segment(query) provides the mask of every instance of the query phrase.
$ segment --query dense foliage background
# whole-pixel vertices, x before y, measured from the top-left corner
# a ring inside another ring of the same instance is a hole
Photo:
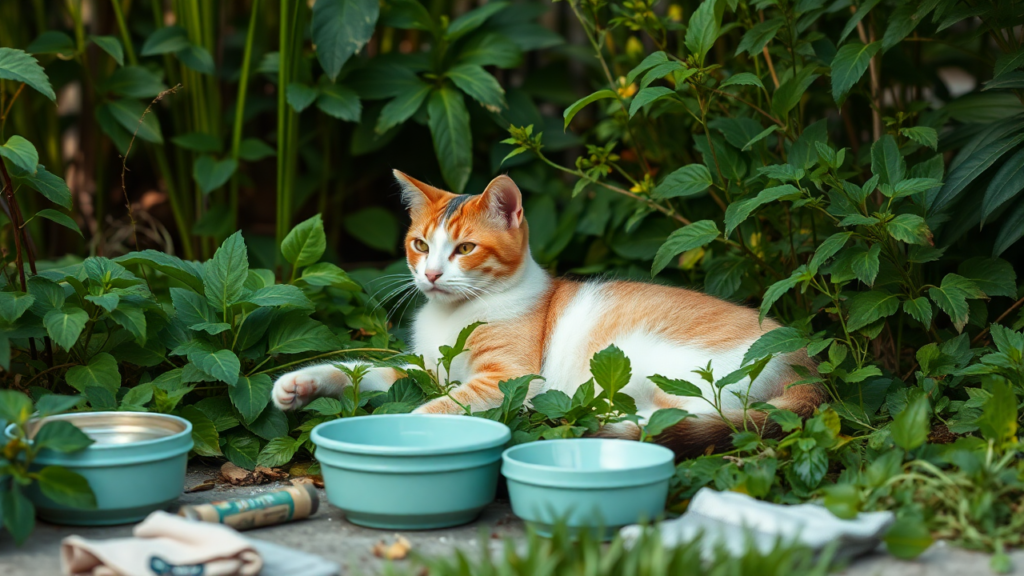
[[[723,386],[758,371],[772,355],[806,347],[820,362],[819,375],[803,375],[829,389],[829,402],[808,422],[763,404],[787,437],[765,440],[756,426],[737,429],[730,452],[681,462],[672,502],[678,507],[705,484],[786,503],[820,496],[838,515],[881,506],[900,510],[889,547],[908,556],[928,545],[931,533],[992,552],[1021,543],[1023,466],[1016,437],[1024,385],[1024,301],[1018,276],[1024,230],[1024,6],[956,0],[787,0],[459,2],[405,0],[227,1],[37,0],[0,4],[0,154],[3,158],[3,289],[0,293],[0,359],[5,387],[32,395],[79,394],[78,408],[174,411],[194,422],[197,453],[251,468],[259,464],[309,469],[309,430],[324,419],[409,410],[452,385],[426,370],[413,372],[386,394],[357,391],[288,416],[267,405],[273,373],[311,358],[359,355],[385,362],[402,349],[403,323],[417,296],[407,291],[399,239],[406,223],[389,170],[394,167],[456,192],[477,193],[497,173],[508,172],[524,192],[533,256],[552,273],[625,277],[688,286],[755,307],[785,323],[750,347],[741,372],[725,375],[695,365],[695,376]],[[519,441],[584,434],[611,420],[635,418],[619,390],[630,363],[613,347],[594,358],[594,380],[572,398],[550,394],[522,409],[529,374],[504,384],[506,404],[483,415],[509,423]],[[648,439],[687,414],[664,410],[644,428]],[[671,394],[692,395],[691,382],[661,378],[656,383]]]

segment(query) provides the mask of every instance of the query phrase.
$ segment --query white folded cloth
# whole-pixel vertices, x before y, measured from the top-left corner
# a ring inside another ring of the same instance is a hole
[[[155,511],[133,529],[134,537],[104,540],[88,540],[74,535],[62,540],[61,551],[62,572],[66,576],[139,576],[201,574],[205,576],[256,576],[263,567],[263,561],[251,543],[232,528],[223,525],[195,521],[160,511]]]
[[[838,518],[822,506],[816,504],[782,505],[757,500],[747,495],[735,492],[720,492],[702,487],[691,501],[686,513],[678,518],[657,523],[665,546],[674,546],[691,541],[702,533],[701,547],[709,556],[717,548],[724,548],[734,555],[742,555],[750,543],[766,554],[780,542],[801,544],[818,552],[835,541],[837,557],[850,557],[875,549],[895,518],[891,511],[860,513],[855,519],[847,520]],[[643,528],[637,524],[622,528],[621,533],[628,542],[638,538]]]

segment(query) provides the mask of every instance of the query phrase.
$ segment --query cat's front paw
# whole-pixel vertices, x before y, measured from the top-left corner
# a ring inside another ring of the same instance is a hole
[[[272,393],[272,398],[275,405],[283,411],[297,410],[308,404],[315,398],[326,395],[328,388],[340,388],[344,386],[348,378],[343,373],[332,366],[313,366],[284,374],[275,382]]]
[[[462,414],[466,411],[450,399],[446,397],[441,397],[430,401],[416,408],[412,413],[421,414]]]

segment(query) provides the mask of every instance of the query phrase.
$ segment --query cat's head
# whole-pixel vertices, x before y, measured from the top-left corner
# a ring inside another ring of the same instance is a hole
[[[394,175],[403,188],[403,199],[409,210],[412,221],[404,243],[408,264],[418,289],[432,300],[453,303],[504,290],[514,279],[529,254],[527,228],[523,213],[521,193],[513,181],[505,175],[495,178],[480,195],[459,195],[440,190],[395,170]]]

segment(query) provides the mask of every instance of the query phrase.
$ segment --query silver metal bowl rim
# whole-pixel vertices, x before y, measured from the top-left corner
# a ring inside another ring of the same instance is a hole
[[[101,411],[99,412],[75,412],[51,415],[41,418],[31,418],[29,422],[54,419],[66,419],[77,416],[107,416],[116,415],[121,416],[128,414],[144,417],[169,419],[181,423],[185,426],[182,431],[158,438],[123,444],[101,444],[95,443],[88,446],[85,450],[113,450],[139,447],[172,441],[184,436],[191,437],[192,425],[187,419],[168,414],[145,412]],[[13,431],[16,425],[12,423],[5,428],[5,433],[8,438],[15,438]]]

